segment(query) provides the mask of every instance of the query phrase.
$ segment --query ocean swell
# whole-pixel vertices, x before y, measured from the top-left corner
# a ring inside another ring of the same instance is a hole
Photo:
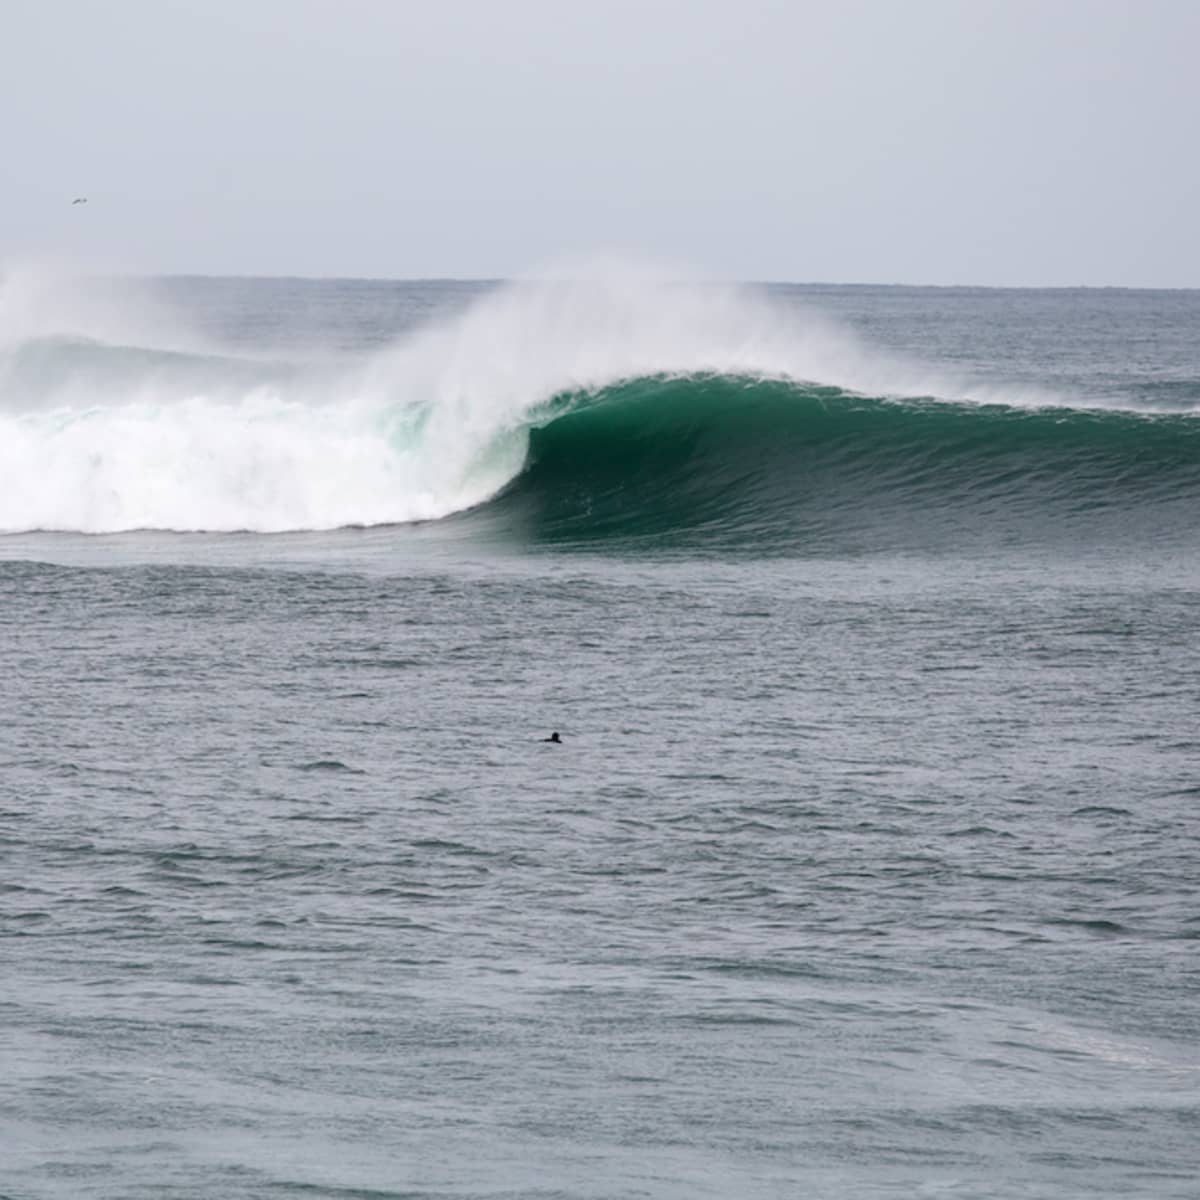
[[[634,379],[593,394],[561,396],[532,435],[527,469],[486,511],[492,518],[545,541],[719,541],[726,550],[861,545],[925,546],[969,536],[988,540],[1110,537],[1137,524],[1161,534],[1188,527],[1200,496],[1200,424],[1192,416],[957,403],[931,398],[870,397],[827,386],[740,377],[705,375]]]

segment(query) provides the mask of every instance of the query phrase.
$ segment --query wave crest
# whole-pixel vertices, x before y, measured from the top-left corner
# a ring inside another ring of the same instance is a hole
[[[1006,540],[1109,539],[1121,532],[1162,538],[1189,530],[1200,493],[1200,424],[1193,417],[1096,410],[1042,409],[864,396],[834,387],[719,375],[638,378],[601,391],[560,397],[532,433],[529,462],[522,476],[479,515],[533,539],[557,542],[609,540],[720,545],[723,551],[743,550],[924,548],[972,538],[1002,545]]]

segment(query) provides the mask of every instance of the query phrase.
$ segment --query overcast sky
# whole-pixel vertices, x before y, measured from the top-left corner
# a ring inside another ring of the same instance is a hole
[[[1200,0],[334,0],[0,0],[0,264],[42,257],[124,271],[401,277],[505,277],[562,258],[617,250],[727,278],[954,284],[1200,286]]]

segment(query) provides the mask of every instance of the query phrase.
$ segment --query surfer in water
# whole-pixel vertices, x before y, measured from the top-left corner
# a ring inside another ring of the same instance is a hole
[[[554,731],[549,737],[540,740],[545,743],[562,744],[562,741],[558,732]]]

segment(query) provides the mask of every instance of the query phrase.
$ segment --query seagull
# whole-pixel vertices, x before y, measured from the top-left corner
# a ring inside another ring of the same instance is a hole
[[[72,205],[85,204],[88,202],[87,197],[78,197],[72,200]]]

